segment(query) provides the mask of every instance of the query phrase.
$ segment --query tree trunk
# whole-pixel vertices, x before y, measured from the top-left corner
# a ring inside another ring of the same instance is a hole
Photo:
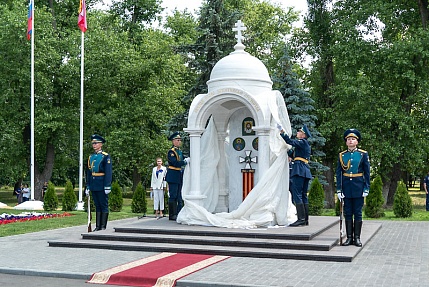
[[[425,30],[427,27],[427,23],[429,19],[429,13],[428,0],[418,0],[419,10],[420,15],[422,20],[422,26]]]
[[[393,205],[394,197],[397,187],[398,183],[401,179],[401,164],[399,163],[395,163],[392,168],[390,172],[388,174],[385,180],[383,180],[383,195],[385,199],[386,205],[389,206]]]
[[[51,143],[47,143],[46,146],[46,152],[45,163],[44,168],[42,172],[40,172],[39,165],[36,160],[35,162],[34,175],[34,199],[37,200],[42,200],[42,191],[43,185],[45,181],[49,181],[52,175],[54,165],[55,153],[54,145]]]
[[[330,169],[327,169],[329,170],[323,172],[324,176],[325,176],[328,183],[324,188],[325,201],[326,201],[327,208],[334,208],[335,206],[335,196],[334,198],[336,188],[335,187],[335,183],[334,176],[335,174],[333,164],[333,160],[327,160],[326,158],[321,162]]]

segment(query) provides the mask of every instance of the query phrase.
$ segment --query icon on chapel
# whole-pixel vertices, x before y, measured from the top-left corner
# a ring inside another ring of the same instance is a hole
[[[235,139],[234,139],[233,143],[233,147],[236,151],[240,151],[244,149],[245,147],[245,140],[243,138],[239,138],[239,137]]]
[[[257,137],[253,139],[252,144],[253,149],[258,150],[258,137]]]
[[[254,122],[253,118],[249,117],[248,117],[244,119],[242,125],[242,136],[248,136],[255,135],[255,131],[253,130]]]

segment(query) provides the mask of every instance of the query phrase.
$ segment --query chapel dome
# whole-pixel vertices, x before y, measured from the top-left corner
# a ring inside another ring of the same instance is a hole
[[[218,61],[211,72],[210,79],[207,83],[209,90],[222,86],[233,86],[238,85],[242,88],[257,86],[263,86],[270,89],[272,88],[272,83],[267,69],[261,61],[255,57],[244,51],[245,45],[238,43],[234,47],[235,51]]]

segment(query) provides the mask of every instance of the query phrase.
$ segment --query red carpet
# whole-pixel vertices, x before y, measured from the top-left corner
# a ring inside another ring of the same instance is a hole
[[[218,256],[193,254],[171,253],[163,253],[132,262],[100,272],[94,273],[88,283],[104,284],[128,286],[157,287],[173,287],[178,279],[216,263],[229,258],[229,256]]]

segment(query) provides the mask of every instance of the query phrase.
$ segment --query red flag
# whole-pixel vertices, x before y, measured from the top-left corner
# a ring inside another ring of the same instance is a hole
[[[79,10],[78,21],[78,25],[80,29],[82,32],[86,32],[87,28],[86,11],[86,7],[85,0],[80,0]]]
[[[29,0],[28,13],[28,17],[27,34],[27,39],[30,40],[32,35],[32,31],[33,13],[33,0]]]

